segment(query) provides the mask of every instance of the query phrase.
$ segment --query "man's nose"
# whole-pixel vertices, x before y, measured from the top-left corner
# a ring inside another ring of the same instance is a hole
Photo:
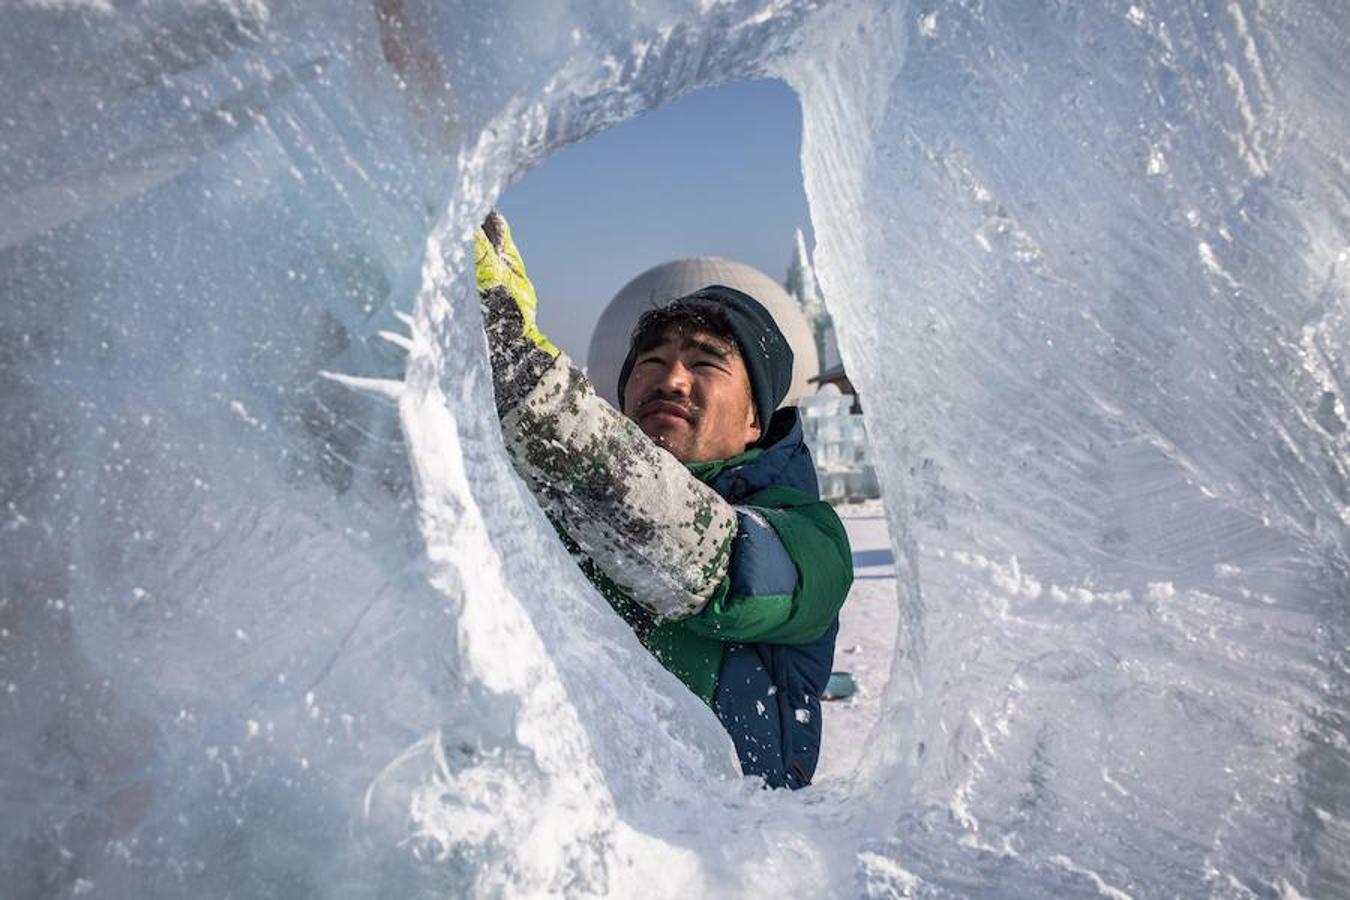
[[[663,370],[657,386],[663,393],[685,396],[689,393],[691,372],[681,361],[675,361]]]

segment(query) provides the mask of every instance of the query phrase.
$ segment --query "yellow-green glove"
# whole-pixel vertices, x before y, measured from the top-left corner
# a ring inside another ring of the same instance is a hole
[[[492,210],[475,233],[475,270],[478,293],[485,304],[485,315],[493,312],[494,298],[499,299],[503,290],[516,307],[523,323],[523,337],[540,350],[555,358],[560,354],[559,349],[539,331],[536,320],[537,298],[534,287],[527,276],[523,260],[512,238],[509,225],[500,212]]]

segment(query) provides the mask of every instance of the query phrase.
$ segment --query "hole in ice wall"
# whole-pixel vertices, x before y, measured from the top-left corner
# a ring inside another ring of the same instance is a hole
[[[843,611],[834,668],[852,674],[856,692],[826,705],[824,747],[816,782],[851,772],[877,715],[893,652],[898,617],[894,559],[862,420],[865,398],[857,397],[839,356],[825,297],[816,282],[809,251],[815,245],[800,169],[801,111],[793,90],[780,81],[751,81],[702,90],[553,154],[499,198],[540,297],[540,329],[589,373],[599,392],[615,403],[616,380],[633,323],[644,308],[711,283],[730,283],[771,304],[798,357],[794,393],[816,461],[822,495],[835,504],[848,529],[854,552],[856,582]]]

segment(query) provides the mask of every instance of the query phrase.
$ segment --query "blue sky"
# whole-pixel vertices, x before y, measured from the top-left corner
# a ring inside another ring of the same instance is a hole
[[[784,83],[760,80],[700,91],[555,153],[505,192],[497,205],[507,215],[540,299],[540,329],[582,365],[592,329],[605,305],[628,280],[653,265],[684,256],[719,255],[750,263],[781,282],[791,257],[794,229],[802,227],[813,246],[800,169],[801,118],[797,98]]]

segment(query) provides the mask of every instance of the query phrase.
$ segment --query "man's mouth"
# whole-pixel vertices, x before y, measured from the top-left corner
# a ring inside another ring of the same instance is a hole
[[[641,407],[639,422],[654,418],[665,418],[676,419],[688,422],[692,421],[691,411],[686,407],[680,404],[668,401],[651,401]]]

